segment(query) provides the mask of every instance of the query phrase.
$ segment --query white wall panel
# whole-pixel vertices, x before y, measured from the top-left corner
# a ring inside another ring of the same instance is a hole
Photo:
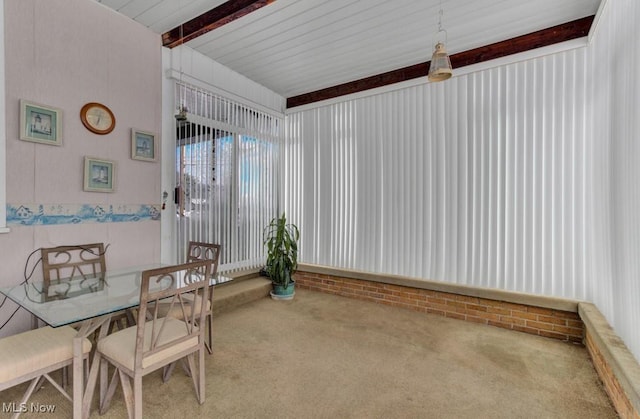
[[[263,86],[200,53],[185,45],[171,49],[171,70],[168,75],[174,78],[225,96],[249,106],[281,116],[286,106],[286,99]]]
[[[0,108],[3,112],[0,112],[0,233],[7,233],[6,222],[6,147],[5,106],[5,65],[4,42],[4,0],[0,0]]]
[[[637,217],[640,212],[640,195],[638,191],[638,181],[640,177],[640,146],[638,140],[640,129],[640,84],[637,80],[637,70],[640,65],[640,35],[637,23],[640,19],[640,7],[636,0],[609,0],[602,15],[590,52],[589,68],[590,80],[589,100],[592,105],[592,125],[595,153],[598,158],[594,176],[598,198],[593,220],[594,266],[597,277],[593,282],[593,300],[638,359],[640,359],[640,334],[637,327],[640,322],[640,222]]]

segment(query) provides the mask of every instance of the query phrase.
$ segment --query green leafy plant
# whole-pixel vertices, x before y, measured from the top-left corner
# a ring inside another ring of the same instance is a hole
[[[275,217],[271,221],[265,228],[263,232],[263,242],[267,250],[267,257],[265,269],[268,276],[274,284],[288,288],[292,276],[297,269],[297,257],[298,249],[297,244],[300,236],[298,227],[296,225],[287,223],[284,212],[281,217]]]

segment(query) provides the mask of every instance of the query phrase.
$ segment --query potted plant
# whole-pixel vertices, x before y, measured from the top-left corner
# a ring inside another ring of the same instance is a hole
[[[297,245],[299,238],[299,228],[294,224],[287,223],[284,212],[281,217],[275,217],[271,221],[265,228],[263,232],[263,242],[267,251],[267,257],[265,271],[273,285],[272,298],[277,299],[292,299],[294,295],[294,289],[295,283],[292,276],[297,269],[297,254],[298,250]]]

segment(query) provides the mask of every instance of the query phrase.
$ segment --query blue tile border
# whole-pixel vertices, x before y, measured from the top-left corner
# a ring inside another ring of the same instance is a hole
[[[160,205],[132,204],[103,205],[89,204],[7,204],[7,225],[54,225],[96,223],[107,223],[126,222],[155,221],[160,220]]]

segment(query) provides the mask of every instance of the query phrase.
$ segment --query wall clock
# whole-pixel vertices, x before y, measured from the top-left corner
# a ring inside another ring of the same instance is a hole
[[[116,120],[114,115],[110,109],[104,105],[99,103],[92,102],[84,105],[80,112],[80,117],[83,124],[87,129],[97,134],[102,135],[110,133],[115,127]]]

